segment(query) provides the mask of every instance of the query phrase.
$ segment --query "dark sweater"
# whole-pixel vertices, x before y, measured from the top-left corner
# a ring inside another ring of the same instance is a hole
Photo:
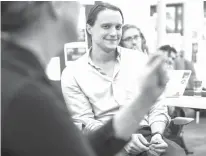
[[[74,125],[61,93],[48,79],[41,64],[33,54],[25,49],[19,47],[14,44],[2,41],[2,88],[1,90],[2,96],[2,155],[17,156],[92,156],[96,155],[103,156],[110,156],[121,150],[126,143],[125,141],[115,138],[112,124],[112,120],[103,127],[92,134],[87,138],[81,134],[77,128]]]

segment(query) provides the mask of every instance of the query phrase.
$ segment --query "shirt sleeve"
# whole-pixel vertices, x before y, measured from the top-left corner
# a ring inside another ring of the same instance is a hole
[[[166,123],[167,126],[169,124],[171,119],[168,113],[168,109],[167,105],[164,104],[164,99],[160,99],[162,100],[157,101],[151,108],[148,114],[148,119],[149,125],[151,125],[155,122],[162,122]]]
[[[27,84],[17,92],[15,96],[9,104],[4,120],[5,120],[4,124],[2,125],[3,129],[3,143],[4,147],[3,149],[4,153],[25,156],[55,156],[59,155],[64,156],[72,155],[79,156],[95,156],[94,152],[90,146],[88,141],[84,137],[74,124],[67,109],[63,99],[60,99],[50,87],[46,88],[39,86],[35,84]]]
[[[103,123],[95,119],[91,104],[88,99],[79,86],[74,76],[73,72],[71,68],[67,67],[68,68],[65,68],[62,74],[61,81],[62,92],[65,100],[68,107],[71,111],[74,122],[80,129],[81,130],[86,134],[104,125],[103,124]]]

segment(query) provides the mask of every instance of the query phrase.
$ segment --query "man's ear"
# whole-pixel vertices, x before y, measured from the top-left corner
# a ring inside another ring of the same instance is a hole
[[[88,24],[86,24],[86,28],[88,33],[91,35],[91,31],[92,27]]]

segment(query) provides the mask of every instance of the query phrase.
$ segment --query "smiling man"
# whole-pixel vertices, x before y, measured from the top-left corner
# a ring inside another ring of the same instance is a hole
[[[143,93],[150,89],[149,101],[147,96],[137,95],[133,102],[126,108],[120,111],[106,124],[96,131],[90,134],[88,138],[81,134],[74,124],[69,111],[66,106],[65,102],[61,93],[56,87],[52,85],[45,72],[46,66],[49,62],[51,58],[57,56],[63,49],[64,43],[73,41],[77,39],[77,21],[79,13],[79,4],[75,1],[1,1],[1,36],[2,64],[1,69],[2,73],[1,94],[2,100],[1,123],[2,129],[1,152],[2,156],[83,156],[112,156],[117,152],[122,149],[130,137],[138,128],[137,122],[144,112],[146,112],[151,105],[159,96],[163,92],[165,85],[165,72],[162,68],[164,60],[161,56],[154,56],[144,68],[146,72],[143,75],[142,81],[138,82],[142,85],[140,89]],[[154,83],[147,84],[148,81]],[[141,107],[141,112],[138,108]],[[127,122],[128,120],[134,122]]]
[[[148,58],[142,53],[138,53],[134,50],[118,47],[122,34],[122,27],[124,20],[121,10],[117,7],[106,3],[102,3],[93,7],[88,15],[87,26],[87,32],[92,42],[92,46],[88,53],[87,53],[64,69],[61,80],[63,93],[68,106],[72,111],[72,116],[76,125],[82,130],[84,134],[89,134],[106,124],[115,114],[123,109],[133,100],[135,96],[140,94],[138,82],[140,82],[140,77],[144,72],[143,68]],[[152,146],[148,147],[150,143],[145,139],[140,139],[147,146],[142,148],[137,146],[138,137],[142,137],[137,134],[132,135],[132,139],[129,144],[129,148],[127,148],[127,153],[123,154],[133,154],[137,155],[143,153],[151,148],[151,149],[160,154],[165,152],[168,146],[166,142],[164,142],[161,136],[165,127],[168,123],[167,107],[155,105],[160,108],[160,112],[154,111],[153,107],[149,112],[151,115],[146,120],[149,118],[149,124],[152,128],[152,137],[151,142]],[[138,120],[137,125],[141,122],[142,118]],[[176,151],[169,153],[174,156]],[[155,145],[156,141],[160,144]],[[149,91],[145,95],[149,95]],[[129,124],[132,121],[128,120]],[[179,156],[182,156],[180,151]],[[159,116],[156,119],[155,116]],[[150,84],[149,80],[147,83]]]

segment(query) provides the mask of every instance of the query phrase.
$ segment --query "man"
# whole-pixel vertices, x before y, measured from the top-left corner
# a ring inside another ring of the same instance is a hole
[[[137,84],[140,80],[138,76],[142,74],[142,70],[145,63],[146,59],[142,54],[135,51],[118,47],[121,37],[122,27],[124,18],[121,11],[118,7],[108,4],[101,4],[93,7],[88,15],[87,26],[87,31],[92,43],[90,51],[76,61],[73,62],[63,71],[61,80],[63,93],[68,106],[72,111],[73,118],[76,125],[82,130],[84,134],[88,134],[101,127],[108,122],[108,120],[120,110],[127,106],[138,92]],[[149,113],[153,112],[154,113],[144,120],[149,120],[152,134],[150,143],[139,134],[132,135],[132,139],[126,148],[125,148],[129,154],[141,154],[151,149],[160,154],[165,152],[168,145],[162,138],[161,134],[162,134],[168,122],[167,116],[164,112],[168,110],[157,104],[158,109],[163,109],[160,114],[152,108]],[[140,147],[136,144],[139,140],[146,146]],[[159,116],[156,119],[155,116]]]
[[[175,61],[177,57],[177,53],[176,49],[172,47],[169,45],[164,45],[160,47],[159,48],[159,49],[167,59],[168,68],[175,69]]]
[[[194,77],[195,77],[195,73],[193,65],[188,63],[190,61],[185,60],[183,56],[183,50],[180,54],[180,58],[177,57],[177,52],[175,48],[170,46],[171,45],[164,45],[160,47],[159,50],[162,51],[167,58],[167,63],[168,61],[169,68],[176,70],[191,70],[192,72],[190,79],[188,83],[187,87],[189,87],[193,86],[192,82]],[[182,132],[182,126],[176,125],[172,122],[171,123],[168,127],[165,132],[166,137],[174,141],[182,147],[187,155],[192,154],[194,153],[188,149],[185,143],[184,139],[182,135],[180,135]],[[191,109],[187,108],[181,109],[183,108],[174,107],[170,107],[172,106],[168,107],[170,114],[173,117],[171,118],[179,117],[177,116],[185,117],[185,112],[189,110],[191,111]],[[181,62],[181,60],[182,58],[183,62]]]
[[[188,84],[186,89],[193,90],[194,85],[194,81],[196,78],[196,72],[194,66],[194,64],[188,60],[186,58],[185,60],[184,53],[185,53],[182,49],[180,52],[180,56],[176,59],[175,64],[175,69],[180,70],[191,70],[192,73],[191,74]]]
[[[58,156],[56,155],[66,156],[70,155],[77,156],[94,156],[96,155],[109,156],[113,155],[123,147],[138,127],[139,120],[152,104],[164,90],[165,82],[165,75],[162,67],[163,59],[159,56],[154,56],[145,67],[145,72],[142,76],[141,86],[140,88],[141,94],[136,96],[133,101],[127,107],[123,109],[106,124],[102,127],[89,135],[87,140],[84,136],[83,137],[73,123],[61,93],[54,87],[48,79],[45,73],[45,68],[51,58],[58,55],[63,48],[64,43],[76,40],[76,30],[79,11],[79,4],[75,2],[63,2],[57,1],[47,2],[25,1],[21,2],[11,1],[5,1],[1,3],[1,22],[2,62],[2,120],[1,118],[2,134],[1,150],[3,156]],[[142,94],[149,91],[149,99]],[[151,81],[151,84],[147,84],[146,81]],[[133,122],[125,122],[128,120]]]
[[[143,34],[139,28],[134,25],[129,24],[125,24],[122,29],[122,35],[120,43],[120,46],[131,49],[138,50],[140,52],[142,52],[148,55],[148,48],[146,44],[146,40]]]

